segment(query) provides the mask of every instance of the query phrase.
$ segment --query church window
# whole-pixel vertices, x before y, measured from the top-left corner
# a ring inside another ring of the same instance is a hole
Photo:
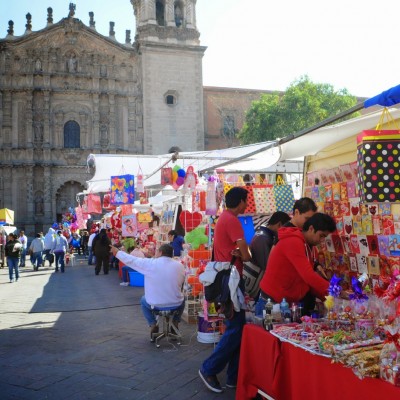
[[[230,138],[234,137],[237,131],[235,124],[235,120],[234,116],[230,115],[227,115],[223,117],[223,127],[222,132],[224,137]]]
[[[174,96],[173,95],[170,95],[166,96],[166,103],[169,105],[173,105],[175,102]]]
[[[159,0],[157,0],[156,3],[156,18],[157,24],[161,26],[165,26],[165,6],[163,1]]]
[[[75,121],[68,121],[64,126],[64,148],[80,148],[80,128],[79,124]]]
[[[177,104],[178,98],[178,92],[175,90],[168,90],[164,95],[164,99],[165,103],[169,106],[174,106]]]

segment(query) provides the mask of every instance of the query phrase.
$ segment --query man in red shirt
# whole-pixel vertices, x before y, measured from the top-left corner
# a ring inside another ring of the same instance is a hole
[[[244,232],[241,223],[237,217],[245,211],[247,204],[247,190],[240,187],[234,187],[226,193],[225,200],[226,208],[220,216],[215,227],[213,251],[215,261],[227,262],[231,261],[233,255],[236,256],[235,265],[241,276],[243,267],[243,261],[249,261],[251,258],[249,248],[245,240]],[[199,371],[199,375],[208,389],[217,393],[221,393],[222,389],[217,376],[228,364],[226,386],[232,388],[236,387],[239,362],[239,354],[243,327],[245,323],[245,311],[240,309],[240,312],[234,312],[233,318],[225,320],[226,330],[211,356],[204,361]],[[242,281],[239,286],[244,294]]]
[[[314,261],[311,247],[319,244],[321,240],[336,230],[336,226],[335,222],[329,215],[321,213],[316,213],[304,223],[302,231],[296,227],[282,227],[278,232],[279,241],[272,251],[268,260],[266,272],[261,281],[260,286],[264,297],[269,297],[275,302],[280,303],[284,297],[289,302],[301,302],[309,291],[323,301],[328,293],[329,282],[317,274],[313,268]]]

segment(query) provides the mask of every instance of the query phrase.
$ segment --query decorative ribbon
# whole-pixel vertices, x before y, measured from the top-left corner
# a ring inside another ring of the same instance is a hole
[[[330,295],[336,298],[338,298],[339,297],[342,290],[342,286],[341,288],[340,283],[343,279],[344,278],[339,277],[335,274],[331,277],[330,284],[328,289],[329,295]]]
[[[385,333],[386,335],[386,339],[384,342],[384,344],[391,343],[393,343],[398,351],[400,351],[400,334],[398,333],[392,335],[390,332],[386,331]]]
[[[355,300],[360,302],[364,300],[368,300],[368,296],[363,293],[362,285],[360,281],[357,278],[353,277],[352,276],[351,282],[351,286],[353,290],[354,293],[349,295],[350,300]]]

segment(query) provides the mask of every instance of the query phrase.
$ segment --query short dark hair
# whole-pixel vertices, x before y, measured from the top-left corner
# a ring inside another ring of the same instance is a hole
[[[40,232],[39,234],[38,232],[36,235],[36,238],[40,238],[41,236]]]
[[[332,234],[336,229],[336,224],[333,218],[327,214],[321,213],[316,213],[308,219],[304,224],[302,230],[304,231],[308,231],[309,227],[313,226],[314,230],[317,231],[328,231]]]
[[[296,209],[298,210],[300,214],[303,214],[309,211],[317,211],[317,207],[315,203],[311,198],[307,197],[303,197],[295,201],[293,208],[293,215]]]
[[[59,235],[61,235],[62,231],[60,230],[58,230],[57,233]]]
[[[228,191],[225,196],[225,203],[227,208],[235,208],[239,205],[242,200],[246,202],[248,194],[247,190],[241,187],[234,187]]]
[[[289,215],[287,213],[280,211],[276,211],[278,212],[273,213],[269,219],[267,223],[267,225],[274,225],[280,222],[282,223],[282,225],[286,223],[291,219]]]
[[[176,230],[170,230],[168,233],[168,235],[173,235],[175,238],[177,235],[177,234]]]
[[[159,250],[163,256],[169,257],[172,258],[173,256],[173,247],[169,244],[162,244],[159,248]]]

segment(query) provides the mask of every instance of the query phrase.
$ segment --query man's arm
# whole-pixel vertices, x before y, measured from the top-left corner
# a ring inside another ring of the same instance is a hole
[[[244,239],[241,239],[236,242],[238,247],[239,253],[240,254],[236,254],[241,257],[242,261],[250,261],[252,256],[251,257],[251,253],[249,247]]]

